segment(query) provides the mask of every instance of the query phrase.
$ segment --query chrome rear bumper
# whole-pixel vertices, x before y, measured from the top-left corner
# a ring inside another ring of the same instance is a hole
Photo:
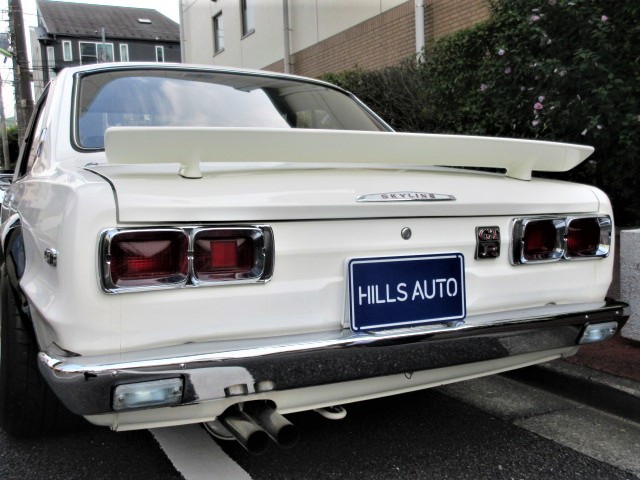
[[[65,356],[51,352],[39,353],[41,372],[57,395],[72,412],[82,415],[89,415],[113,412],[112,397],[115,387],[124,384],[180,377],[184,383],[181,405],[261,392],[277,391],[468,364],[523,354],[576,346],[582,332],[586,325],[615,321],[621,327],[629,316],[628,305],[618,301],[609,300],[603,304],[553,306],[469,317],[461,325],[440,325],[378,332],[356,333],[348,330],[291,336],[191,344],[113,355],[91,356]]]

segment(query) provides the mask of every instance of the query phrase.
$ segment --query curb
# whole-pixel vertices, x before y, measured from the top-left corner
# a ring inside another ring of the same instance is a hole
[[[635,422],[640,423],[640,383],[586,367],[558,360],[504,373],[503,375],[513,379],[548,391]]]

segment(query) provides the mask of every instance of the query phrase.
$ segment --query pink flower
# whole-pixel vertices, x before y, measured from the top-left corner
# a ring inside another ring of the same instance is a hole
[[[481,83],[480,90],[484,92],[485,91],[488,89],[488,85],[483,83],[482,85]]]
[[[510,75],[512,71],[511,67],[506,67],[504,71],[504,73],[508,75],[509,73]]]
[[[499,56],[503,56],[505,54],[505,50],[503,49],[499,49],[497,53]]]
[[[543,104],[539,102],[536,102],[534,105],[534,109],[537,110],[542,110],[543,108]]]
[[[532,22],[536,22],[540,20],[542,18],[538,15],[533,15],[530,17],[530,21]]]
[[[539,120],[534,120],[531,123],[533,124],[531,125],[535,127],[539,125]]]
[[[605,15],[602,15],[600,20],[604,23],[608,21],[609,19],[609,17]]]
[[[538,102],[544,102],[545,98],[545,96],[539,96],[538,98]]]

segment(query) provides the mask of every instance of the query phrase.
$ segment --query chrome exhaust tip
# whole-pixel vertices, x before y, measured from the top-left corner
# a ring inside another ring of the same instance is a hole
[[[267,403],[249,403],[244,405],[244,413],[266,432],[271,439],[281,448],[291,448],[296,445],[299,439],[299,435],[298,428],[290,422]]]
[[[258,425],[247,415],[243,411],[238,411],[233,413],[220,415],[217,419],[238,442],[250,453],[256,455],[263,454],[267,449],[269,445],[269,436],[266,431]]]

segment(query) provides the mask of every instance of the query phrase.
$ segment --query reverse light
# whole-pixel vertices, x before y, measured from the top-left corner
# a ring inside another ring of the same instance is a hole
[[[522,264],[552,262],[564,260],[588,259],[606,257],[610,252],[612,224],[610,217],[603,215],[597,216],[543,217],[535,217],[516,219],[513,224],[511,262],[516,265]]]
[[[119,411],[135,409],[176,405],[181,401],[183,390],[183,381],[179,378],[169,379],[120,385],[114,389],[112,407],[114,411]]]

